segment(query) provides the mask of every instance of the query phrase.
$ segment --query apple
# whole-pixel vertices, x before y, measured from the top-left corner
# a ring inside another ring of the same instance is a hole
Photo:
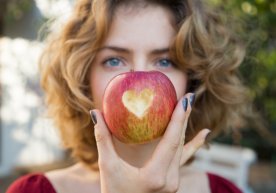
[[[109,129],[114,136],[124,143],[140,144],[148,142],[163,135],[166,129],[177,102],[176,92],[174,86],[166,75],[158,71],[133,71],[120,74],[115,77],[110,81],[105,90],[103,100],[103,115],[106,123]]]

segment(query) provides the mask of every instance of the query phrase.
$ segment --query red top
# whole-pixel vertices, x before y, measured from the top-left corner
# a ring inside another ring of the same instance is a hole
[[[18,179],[10,186],[6,193],[56,193],[56,192],[51,184],[47,178],[42,174],[29,174]],[[207,173],[208,176],[211,193],[242,193],[234,184],[224,178],[221,177],[213,174]]]

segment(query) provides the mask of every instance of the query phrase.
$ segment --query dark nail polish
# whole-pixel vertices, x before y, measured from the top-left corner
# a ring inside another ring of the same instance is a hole
[[[97,124],[97,120],[95,112],[92,110],[91,109],[90,113],[93,124],[96,125]]]
[[[188,106],[188,99],[185,97],[182,101],[183,108],[186,113]]]
[[[190,97],[190,104],[192,107],[195,101],[195,94],[192,94]]]

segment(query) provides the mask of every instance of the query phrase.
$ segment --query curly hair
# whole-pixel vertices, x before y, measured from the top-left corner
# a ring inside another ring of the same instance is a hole
[[[177,34],[171,47],[171,54],[179,69],[187,72],[189,80],[189,91],[195,92],[197,97],[189,121],[186,138],[188,142],[201,128],[210,128],[214,136],[226,130],[239,128],[246,122],[246,118],[252,113],[247,89],[243,85],[239,77],[238,68],[243,60],[245,54],[245,50],[238,39],[227,29],[224,21],[220,18],[220,14],[215,13],[206,5],[199,0],[80,0],[76,4],[74,11],[62,30],[49,36],[47,45],[40,60],[41,84],[46,93],[46,100],[49,114],[54,120],[66,148],[72,150],[73,156],[89,166],[97,163],[97,150],[94,135],[92,130],[93,124],[90,119],[89,110],[93,108],[93,101],[91,92],[89,88],[89,70],[97,52],[107,35],[112,19],[113,13],[119,5],[155,4],[168,8],[174,16]]]

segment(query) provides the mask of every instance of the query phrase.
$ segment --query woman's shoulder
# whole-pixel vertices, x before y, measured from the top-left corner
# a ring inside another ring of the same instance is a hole
[[[90,170],[82,164],[78,163],[69,167],[51,171],[45,173],[46,178],[47,178],[57,192],[76,193],[76,192],[89,193],[93,192],[97,193],[100,192],[100,187],[99,176],[98,172],[95,172]]]
[[[210,188],[212,193],[242,193],[242,191],[235,185],[230,181],[226,179],[225,178],[215,174],[211,173],[207,173],[207,174],[209,181]]]
[[[29,174],[21,177],[14,181],[10,186],[6,192],[7,193],[56,193],[56,192],[51,184],[44,174],[40,173],[32,173],[34,174]]]

